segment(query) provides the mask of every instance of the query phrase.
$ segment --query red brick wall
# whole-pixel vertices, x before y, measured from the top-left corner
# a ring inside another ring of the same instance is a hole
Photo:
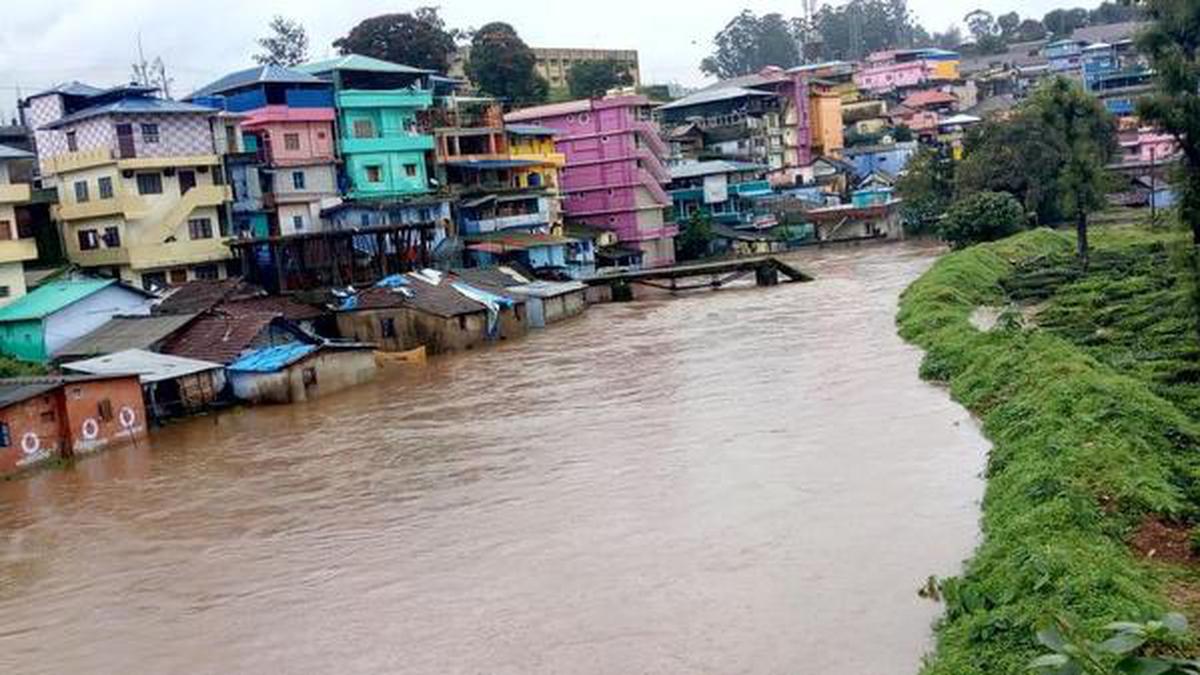
[[[136,376],[86,382],[67,383],[63,388],[68,433],[72,450],[78,454],[91,452],[113,445],[144,437],[147,433],[146,412],[139,380]],[[103,412],[110,412],[106,420]]]
[[[60,457],[64,446],[62,435],[63,416],[58,391],[52,390],[44,394],[0,409],[0,422],[8,427],[7,445],[0,447],[0,475],[7,475],[49,459]]]

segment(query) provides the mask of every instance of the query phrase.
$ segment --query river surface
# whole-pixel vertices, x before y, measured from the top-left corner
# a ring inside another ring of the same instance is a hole
[[[0,485],[0,673],[851,673],[857,675],[915,673],[940,608],[915,593],[929,575],[955,574],[976,543],[985,441],[967,413],[917,376],[919,353],[895,336],[897,294],[932,262],[934,250],[912,244],[812,252],[792,259],[820,280],[765,289],[737,289],[593,308],[585,317],[495,348],[432,361],[429,365],[311,404],[227,412],[169,427],[146,442]]]

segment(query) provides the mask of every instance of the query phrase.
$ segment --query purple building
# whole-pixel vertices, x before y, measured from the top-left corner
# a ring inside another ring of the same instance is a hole
[[[505,116],[505,122],[538,124],[558,131],[555,140],[558,151],[566,156],[566,165],[560,176],[564,210],[571,222],[593,226],[614,232],[623,247],[641,251],[643,266],[662,266],[674,263],[674,238],[677,232],[676,224],[663,221],[673,202],[663,187],[671,180],[664,162],[670,151],[659,135],[657,125],[651,121],[651,102],[641,95],[574,101],[519,110]]]

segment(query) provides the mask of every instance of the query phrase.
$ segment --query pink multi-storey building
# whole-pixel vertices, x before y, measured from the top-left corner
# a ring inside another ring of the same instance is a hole
[[[640,250],[644,266],[668,265],[674,262],[674,240],[678,226],[663,219],[673,202],[663,187],[671,180],[664,161],[670,152],[651,119],[651,102],[643,96],[624,96],[604,99],[582,100],[524,109],[505,115],[505,122],[538,124],[558,131],[555,139],[558,151],[567,157],[561,177],[564,212],[572,222],[594,226],[614,232],[623,246]]]
[[[873,93],[880,93],[923,86],[932,82],[952,81],[958,79],[959,55],[954,52],[937,49],[915,49],[877,52],[870,54],[854,77],[855,83],[861,90]]]

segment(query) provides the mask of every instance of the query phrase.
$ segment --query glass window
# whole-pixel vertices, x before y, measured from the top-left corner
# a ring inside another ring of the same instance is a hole
[[[171,270],[169,275],[170,277],[170,283],[175,285],[182,284],[187,282],[187,272],[186,268],[177,268]]]
[[[379,165],[370,165],[365,167],[365,173],[367,181],[373,183],[378,183],[382,182],[382,167]]]
[[[300,151],[300,137],[298,133],[284,133],[284,149],[290,151]]]
[[[208,239],[213,237],[212,221],[208,218],[196,218],[188,220],[189,236],[192,240]]]
[[[94,250],[99,248],[99,238],[96,230],[92,229],[84,229],[77,232],[79,247],[81,251]]]
[[[394,318],[381,318],[381,338],[396,338],[396,327]]]
[[[373,138],[375,134],[373,121],[368,119],[360,119],[353,122],[353,134],[355,138]]]
[[[111,248],[115,248],[120,247],[121,244],[119,228],[115,226],[109,226],[105,228],[102,239],[106,247]]]
[[[154,194],[162,194],[163,190],[162,177],[159,173],[141,173],[137,175],[137,182],[139,194],[143,195]]]
[[[142,287],[149,292],[167,287],[167,277],[165,272],[151,272],[142,274]]]
[[[417,164],[406,164],[404,165],[406,176],[411,177],[417,176]]]
[[[13,238],[12,225],[12,221],[8,220],[0,220],[0,240],[9,240]]]
[[[148,123],[144,123],[140,125],[143,142],[149,144],[157,144],[160,140],[158,124]]]
[[[77,132],[73,131],[67,131],[66,134],[66,139],[68,151],[72,152],[76,152],[78,150],[77,139]]]
[[[292,220],[294,229],[298,231],[304,229],[305,223],[303,215],[295,215]]]
[[[194,268],[194,278],[198,280],[214,280],[218,279],[219,273],[217,265],[213,264],[206,265],[199,265]]]
[[[294,171],[292,174],[292,181],[294,189],[299,190],[304,190],[306,186],[305,172],[301,171]]]
[[[98,179],[98,194],[100,199],[110,199],[114,196],[113,189],[113,182],[111,177],[102,177]]]
[[[75,200],[78,203],[89,202],[88,185],[86,181],[76,181],[74,184]]]

